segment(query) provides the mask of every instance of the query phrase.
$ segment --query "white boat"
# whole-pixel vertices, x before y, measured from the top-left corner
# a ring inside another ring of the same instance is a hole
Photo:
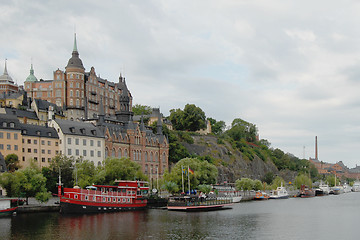
[[[360,181],[356,180],[358,181],[355,181],[352,187],[352,191],[355,192],[360,192]]]
[[[328,195],[330,192],[330,186],[329,188],[328,184],[324,184],[321,182],[320,186],[319,184],[319,189],[323,191],[323,195]]]
[[[344,192],[344,193],[348,193],[351,192],[351,187],[346,183],[345,182],[343,186]]]
[[[241,192],[236,190],[234,187],[230,186],[218,185],[214,185],[213,188],[217,190],[218,194],[218,198],[232,198],[232,202],[234,203],[238,203],[241,201],[242,197]]]
[[[289,195],[286,189],[281,184],[281,187],[277,187],[277,189],[271,192],[270,197],[270,199],[284,199],[289,198]]]

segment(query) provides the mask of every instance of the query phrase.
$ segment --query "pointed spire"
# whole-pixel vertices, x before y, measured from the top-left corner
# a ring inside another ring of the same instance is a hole
[[[145,129],[145,125],[143,119],[143,115],[141,115],[140,127],[140,131],[144,131]]]
[[[4,71],[4,75],[8,75],[7,68],[7,59],[5,59],[5,66]]]
[[[77,48],[76,33],[74,33],[74,34],[74,46],[73,51],[76,52],[78,51]]]
[[[162,135],[162,122],[161,118],[160,107],[159,108],[158,116],[157,125],[157,133],[158,135]]]

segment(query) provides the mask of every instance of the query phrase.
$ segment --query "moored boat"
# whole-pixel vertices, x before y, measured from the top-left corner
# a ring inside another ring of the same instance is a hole
[[[355,192],[359,192],[360,190],[360,180],[359,182],[358,180],[354,182],[352,187],[352,191]]]
[[[16,211],[18,207],[18,199],[8,198],[0,198],[0,217],[5,216],[9,216],[16,212]]]
[[[167,209],[173,211],[183,211],[187,212],[196,211],[210,211],[224,209],[228,207],[231,207],[233,203],[231,198],[212,198],[202,197],[195,195],[181,195],[179,196],[173,196],[169,197]]]
[[[277,187],[277,189],[273,191],[272,192],[269,197],[271,199],[285,199],[289,198],[289,195],[286,189],[286,188],[281,185],[281,187]]]
[[[309,188],[309,187],[305,185],[301,185],[300,193],[300,197],[304,198],[313,197],[315,196],[315,192],[314,190]]]
[[[318,189],[315,190],[315,195],[318,196],[328,195],[330,192],[330,186],[329,188],[328,184],[323,184],[322,180],[318,188]]]
[[[149,189],[147,182],[141,181],[131,181],[122,180],[116,181],[119,185],[94,185],[90,186],[85,189],[80,189],[79,187],[69,188],[61,188],[59,185],[60,207],[60,213],[97,213],[112,212],[132,210],[141,210],[146,208],[147,204],[147,196]]]
[[[269,195],[265,192],[257,191],[255,194],[254,198],[252,199],[257,200],[267,200],[269,199]]]
[[[230,186],[218,185],[214,185],[213,188],[214,189],[218,192],[218,196],[221,197],[230,198],[228,197],[232,198],[233,203],[238,203],[241,201],[242,197],[241,192],[236,190],[234,187]]]

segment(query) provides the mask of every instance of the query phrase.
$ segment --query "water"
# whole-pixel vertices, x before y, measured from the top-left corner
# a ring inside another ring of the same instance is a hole
[[[250,202],[235,204],[232,209],[219,211],[190,213],[176,212],[170,212],[166,210],[153,209],[139,212],[126,212],[89,215],[63,215],[55,213],[21,214],[14,217],[0,218],[0,239],[14,239],[18,240],[25,239],[360,239],[359,229],[360,209],[360,193],[349,193],[336,196],[329,196],[304,199],[299,198],[280,200],[271,200],[259,202]]]

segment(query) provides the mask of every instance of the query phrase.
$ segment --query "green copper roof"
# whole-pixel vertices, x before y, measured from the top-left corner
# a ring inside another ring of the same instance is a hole
[[[34,75],[33,65],[31,64],[30,74],[26,79],[25,81],[28,82],[33,82],[38,81],[36,77]]]

